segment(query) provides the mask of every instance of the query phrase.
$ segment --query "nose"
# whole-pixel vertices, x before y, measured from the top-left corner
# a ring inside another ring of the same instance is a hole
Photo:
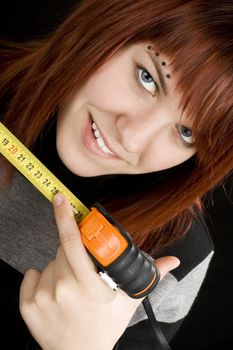
[[[153,140],[154,141],[156,134],[160,133],[169,121],[166,117],[162,111],[153,111],[153,113],[145,113],[138,116],[121,115],[117,121],[117,125],[120,137],[120,142],[126,151],[130,153],[137,153],[139,156]]]

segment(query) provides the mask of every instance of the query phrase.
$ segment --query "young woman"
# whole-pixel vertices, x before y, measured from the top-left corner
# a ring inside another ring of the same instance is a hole
[[[2,121],[75,195],[87,205],[98,201],[129,231],[137,245],[154,259],[163,279],[149,297],[155,314],[166,338],[170,342],[189,310],[200,288],[213,253],[213,246],[203,219],[201,197],[220,182],[233,168],[233,112],[232,79],[233,42],[232,35],[233,7],[231,0],[215,1],[210,7],[208,1],[163,0],[113,1],[84,0],[54,33],[43,40],[22,45],[2,43],[0,94],[3,106]],[[5,160],[1,158],[1,259],[25,275],[20,290],[20,311],[30,331],[42,349],[64,350],[75,349],[112,349],[115,345],[120,349],[160,349],[140,300],[134,300],[121,291],[114,292],[101,280],[80,239],[79,232],[69,205],[64,197],[55,196],[53,212],[50,204],[19,174]],[[21,349],[29,349],[32,344],[27,338]]]

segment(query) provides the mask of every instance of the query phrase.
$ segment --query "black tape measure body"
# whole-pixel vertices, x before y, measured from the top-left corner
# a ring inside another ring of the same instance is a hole
[[[126,250],[113,262],[109,265],[107,267],[102,265],[93,257],[96,262],[101,269],[107,272],[107,273],[130,297],[135,298],[141,298],[146,296],[155,288],[158,283],[160,279],[160,274],[153,261],[143,252],[138,248],[127,231],[111,216],[107,212],[99,203],[95,203],[93,206],[97,208],[107,219],[111,224],[115,226],[126,239],[128,243]]]

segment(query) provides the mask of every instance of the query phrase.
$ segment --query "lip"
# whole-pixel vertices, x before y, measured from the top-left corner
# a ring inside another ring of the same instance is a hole
[[[96,139],[93,134],[92,129],[92,121],[94,121],[90,113],[89,114],[86,125],[84,131],[83,138],[83,142],[87,149],[96,155],[97,155],[103,158],[112,159],[119,159],[121,158],[117,155],[115,153],[114,151],[106,140],[106,139],[101,132],[101,135],[106,145],[112,153],[114,153],[113,155],[103,152],[97,143]]]

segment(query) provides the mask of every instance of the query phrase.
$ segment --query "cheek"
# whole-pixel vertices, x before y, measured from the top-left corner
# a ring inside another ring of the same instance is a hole
[[[87,102],[96,107],[96,109],[113,111],[118,105],[119,107],[119,102],[123,103],[123,102],[127,95],[127,86],[126,82],[123,77],[121,77],[115,73],[110,71],[106,71],[99,74],[90,79],[83,89],[83,93],[85,94]]]
[[[175,166],[180,164],[184,162],[192,156],[193,154],[188,153],[184,152],[183,154],[173,154],[173,158],[172,155],[168,156],[167,161],[165,161],[166,168],[174,167]]]
[[[175,166],[180,164],[184,162],[195,154],[195,151],[191,150],[187,150],[180,149],[174,145],[163,144],[161,141],[159,145],[157,143],[156,147],[146,154],[144,159],[145,163],[144,163],[149,171],[157,171],[167,169]]]

